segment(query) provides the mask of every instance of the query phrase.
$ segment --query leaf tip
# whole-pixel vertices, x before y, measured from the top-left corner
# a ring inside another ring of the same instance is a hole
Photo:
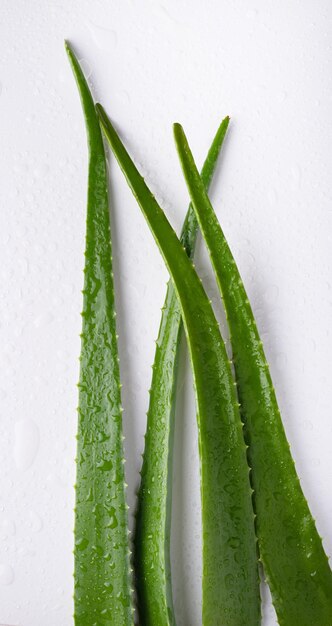
[[[175,139],[179,138],[179,137],[184,135],[184,131],[182,126],[180,123],[176,122],[173,125],[173,132]]]

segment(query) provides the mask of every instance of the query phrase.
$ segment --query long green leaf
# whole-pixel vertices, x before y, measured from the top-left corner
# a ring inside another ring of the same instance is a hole
[[[245,429],[245,437],[249,447],[249,461],[251,466],[255,508],[257,516],[256,525],[260,553],[280,624],[287,626],[332,626],[332,573],[313,519],[301,488],[283,426],[268,366],[251,307],[237,267],[201,180],[182,127],[177,123],[173,129],[181,163],[191,198],[213,265],[226,310],[231,336],[235,369]]]
[[[170,540],[172,485],[172,464],[175,400],[179,349],[182,333],[181,311],[172,281],[169,281],[162,313],[153,367],[144,451],[137,511],[134,543],[135,547],[134,557],[139,610],[140,617],[145,626],[170,626],[175,624],[172,596],[170,556]],[[226,133],[229,122],[228,116],[220,124],[202,169],[201,176],[205,186],[209,186]],[[189,206],[182,230],[181,240],[189,257],[193,256],[197,236],[198,226],[194,210]]]
[[[83,304],[83,321],[80,367],[77,449],[77,473],[75,523],[75,589],[74,593],[75,613],[75,625],[80,626],[128,626],[133,624],[129,567],[129,553],[123,458],[120,378],[115,316],[110,221],[109,214],[107,169],[102,137],[91,94],[79,64],[70,46],[66,43],[66,48],[78,86],[85,118],[89,152],[89,166]]]
[[[164,214],[136,168],[101,106],[96,106],[104,132],[148,223],[165,261],[174,284],[181,308],[193,372],[196,396],[201,462],[202,531],[203,535],[203,626],[255,626],[260,623],[260,609],[258,585],[256,542],[249,475],[241,422],[232,373],[217,321],[200,280],[191,262]]]

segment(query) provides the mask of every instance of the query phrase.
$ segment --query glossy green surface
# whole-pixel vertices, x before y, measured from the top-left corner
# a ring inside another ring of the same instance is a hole
[[[226,310],[230,330],[241,411],[245,426],[245,437],[249,447],[249,463],[252,468],[252,482],[254,490],[254,503],[257,516],[256,523],[260,554],[271,591],[280,624],[286,626],[332,626],[332,574],[311,514],[301,488],[282,423],[263,347],[243,284],[233,257],[201,181],[182,128],[177,123],[174,127],[175,138],[184,174],[200,226],[208,248]]]
[[[172,281],[169,281],[162,313],[154,360],[147,420],[147,425],[136,520],[134,561],[140,620],[147,626],[169,626],[175,624],[172,596],[170,558],[170,535],[172,488],[172,459],[175,401],[179,348],[183,329],[182,324],[180,307]],[[225,118],[219,127],[208,154],[201,173],[204,185],[208,186],[211,180],[229,123],[229,118]],[[193,207],[189,207],[180,237],[189,257],[193,256],[197,236],[198,226]]]
[[[75,523],[75,588],[74,593],[75,613],[74,617],[76,626],[124,626],[133,624],[129,567],[129,555],[123,460],[121,400],[113,283],[111,239],[106,162],[101,133],[92,97],[79,64],[71,48],[66,43],[66,48],[78,86],[86,123],[89,153],[89,167],[83,303],[83,323],[81,347],[77,447],[77,473]]]
[[[101,123],[106,136],[158,244],[174,284],[180,304],[188,343],[195,385],[201,466],[202,527],[203,547],[203,626],[252,626],[260,623],[260,607],[258,585],[256,544],[249,475],[241,422],[234,383],[224,344],[210,303],[194,268],[179,240],[124,147],[101,106],[97,105]]]

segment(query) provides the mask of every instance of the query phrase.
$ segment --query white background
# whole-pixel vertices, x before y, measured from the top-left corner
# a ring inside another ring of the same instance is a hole
[[[63,38],[71,40],[90,78],[94,93],[104,104],[176,229],[180,229],[188,199],[172,139],[172,121],[182,121],[198,163],[202,162],[221,117],[230,113],[232,124],[211,195],[245,281],[264,341],[284,420],[302,483],[328,554],[332,552],[332,419],[331,410],[332,334],[332,174],[332,9],[330,0],[232,0],[94,0],[0,0],[0,199],[0,401],[0,622],[16,626],[72,626],[74,465],[81,296],[85,222],[87,159],[85,131],[77,90],[63,47]],[[111,159],[111,204],[126,441],[128,496],[132,511],[138,479],[153,356],[167,274],[148,229],[113,159]],[[200,625],[200,522],[196,428],[190,374],[183,360],[176,438],[173,551],[174,591],[178,626]],[[218,298],[210,268],[201,246],[197,266],[219,312]],[[277,622],[264,589],[264,626]]]

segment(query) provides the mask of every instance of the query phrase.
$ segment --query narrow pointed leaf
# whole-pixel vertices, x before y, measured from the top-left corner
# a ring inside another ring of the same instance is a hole
[[[172,596],[170,556],[170,540],[172,485],[172,464],[175,400],[177,377],[177,367],[182,330],[181,311],[172,281],[169,281],[162,313],[153,366],[145,443],[137,510],[135,536],[135,561],[136,583],[140,618],[146,626],[170,626],[175,624]],[[225,136],[230,118],[225,118],[219,127],[209,151],[201,173],[205,186],[209,186]],[[182,230],[181,241],[191,258],[194,252],[198,226],[193,207],[189,207]]]
[[[234,259],[202,183],[182,127],[177,123],[173,129],[181,163],[192,201],[213,265],[226,310],[231,336],[234,362],[245,429],[245,437],[249,447],[249,461],[251,466],[255,508],[257,516],[256,525],[260,553],[280,625],[289,626],[300,624],[304,626],[330,626],[332,622],[332,574],[305,497],[302,491],[283,426],[262,343],[247,295]]]
[[[260,611],[257,575],[256,542],[249,475],[241,422],[232,374],[225,348],[214,313],[196,271],[164,214],[131,159],[101,106],[97,105],[102,127],[129,185],[133,192],[156,240],[172,278],[180,304],[189,350],[195,385],[201,466],[202,527],[203,539],[203,626],[252,626],[260,623]]]
[[[77,474],[75,520],[75,588],[74,595],[75,613],[74,617],[76,626],[90,626],[94,624],[112,626],[128,626],[133,624],[129,567],[129,552],[124,480],[120,381],[115,316],[110,221],[109,215],[107,169],[102,137],[91,94],[79,64],[70,46],[66,43],[66,48],[78,86],[86,124],[89,153],[89,168],[83,303],[83,320],[80,367],[77,449]]]

